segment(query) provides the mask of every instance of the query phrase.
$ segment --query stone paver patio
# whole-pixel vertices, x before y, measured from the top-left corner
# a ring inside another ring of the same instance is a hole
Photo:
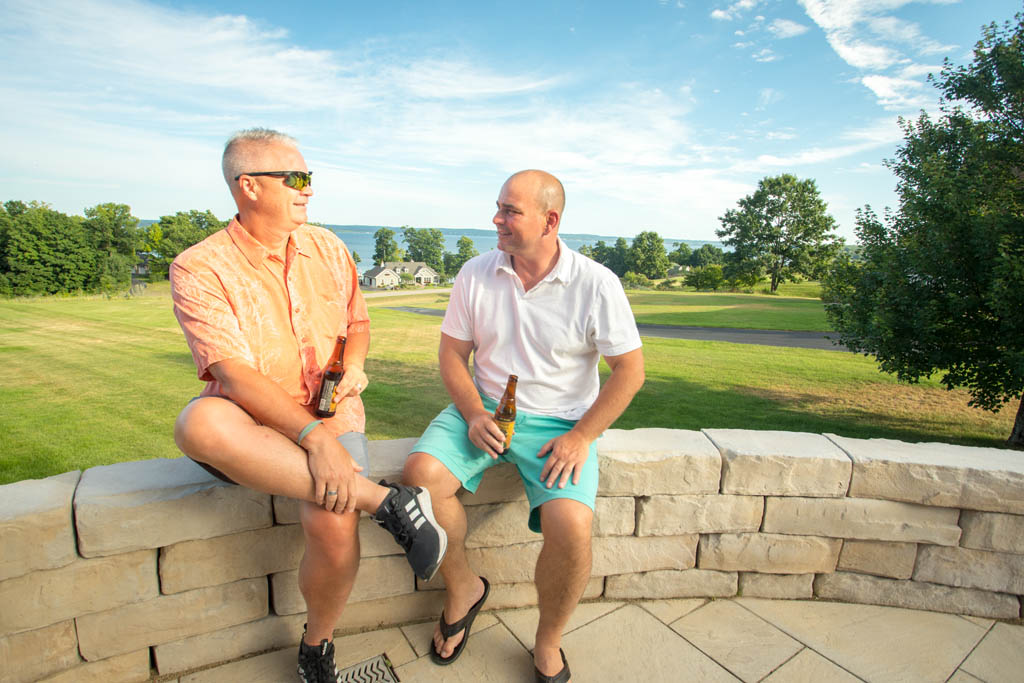
[[[576,681],[734,681],[755,682],[900,681],[1007,682],[1024,680],[1024,626],[987,619],[887,607],[830,602],[734,598],[717,600],[683,599],[626,602],[605,600],[580,604],[572,619],[563,643]],[[436,667],[426,653],[433,626],[431,621],[336,638],[337,662],[340,669],[385,652],[403,683],[420,681],[513,682],[533,681],[531,651],[537,616],[536,608],[483,612],[474,623],[470,646],[452,667]],[[170,679],[182,683],[295,681],[295,648],[288,648]]]

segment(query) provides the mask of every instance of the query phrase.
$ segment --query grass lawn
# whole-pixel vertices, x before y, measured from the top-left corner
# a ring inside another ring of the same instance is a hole
[[[824,314],[823,303],[818,299],[748,294],[697,292],[679,292],[648,290],[628,290],[627,294],[638,323],[672,325],[719,327],[732,327],[780,330],[826,331],[830,329]]]
[[[151,286],[143,296],[131,298],[47,298],[0,301],[0,406],[0,484],[120,461],[179,456],[172,438],[172,424],[180,408],[202,388],[172,311],[165,283]],[[872,360],[848,353],[646,338],[647,384],[615,427],[628,428],[651,426],[693,429],[721,427],[830,432],[859,437],[884,437],[915,441],[940,441],[1000,447],[1009,434],[1016,405],[996,415],[966,407],[966,392],[947,392],[934,382],[907,387],[878,372]],[[385,306],[442,304],[446,295],[431,293],[410,297],[369,299],[374,335],[366,369],[372,381],[364,394],[368,416],[367,433],[371,439],[417,436],[448,400],[438,375],[436,349],[441,319],[389,310]],[[714,306],[714,295],[700,295],[708,306]]]

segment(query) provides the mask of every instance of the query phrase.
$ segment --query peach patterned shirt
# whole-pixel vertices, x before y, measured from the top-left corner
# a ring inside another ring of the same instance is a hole
[[[236,215],[228,226],[178,255],[170,267],[174,312],[183,330],[201,380],[207,382],[201,396],[223,395],[219,384],[208,371],[211,364],[228,359],[242,360],[286,390],[295,400],[310,410],[337,337],[370,329],[366,304],[358,286],[358,272],[345,244],[333,233],[317,226],[303,225],[290,234],[284,261],[269,252],[242,227]],[[365,413],[360,397],[342,399],[335,415],[324,423],[335,434],[365,430]]]

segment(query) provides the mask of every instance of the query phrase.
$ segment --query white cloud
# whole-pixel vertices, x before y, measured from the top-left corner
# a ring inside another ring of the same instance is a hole
[[[958,46],[942,44],[922,34],[920,28],[917,24],[894,17],[875,17],[868,20],[867,24],[876,35],[887,40],[904,44],[911,45],[920,54],[927,55],[948,53]]]
[[[769,48],[765,48],[751,55],[754,60],[760,62],[772,62],[781,59]]]
[[[924,108],[930,101],[928,96],[922,93],[924,84],[916,80],[889,77],[881,75],[871,75],[861,78],[862,83],[874,93],[883,107],[889,110],[902,111],[913,108]]]
[[[769,25],[768,30],[778,38],[783,39],[795,37],[806,33],[809,29],[808,27],[793,21],[785,19],[776,19]]]
[[[712,19],[719,20],[727,21],[732,20],[732,16],[727,12],[719,9],[714,9],[710,15]]]
[[[713,10],[710,15],[712,19],[728,21],[739,18],[741,14],[754,8],[761,3],[762,0],[739,0],[724,10],[718,9]],[[763,20],[763,17],[758,17],[758,20]]]

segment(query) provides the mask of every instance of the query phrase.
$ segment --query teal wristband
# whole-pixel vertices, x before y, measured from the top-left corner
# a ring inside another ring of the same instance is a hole
[[[319,419],[316,419],[306,425],[300,432],[296,443],[301,446],[301,444],[304,438],[315,429],[318,425],[322,424],[323,421]]]

